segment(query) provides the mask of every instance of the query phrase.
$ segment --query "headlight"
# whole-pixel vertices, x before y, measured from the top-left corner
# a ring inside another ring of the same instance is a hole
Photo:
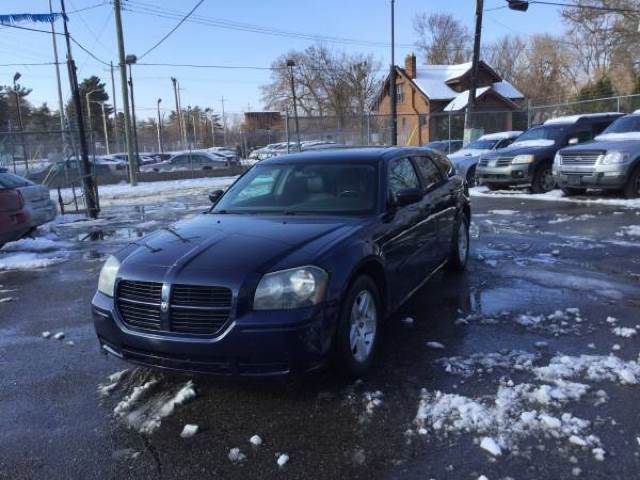
[[[513,159],[511,163],[514,164],[526,164],[531,163],[535,160],[535,156],[533,155],[518,155],[513,158]]]
[[[628,162],[630,158],[628,153],[620,152],[616,151],[612,151],[601,157],[601,164],[604,165],[622,164]]]
[[[113,297],[116,277],[121,264],[118,259],[111,255],[108,258],[103,266],[99,277],[98,290],[108,296]]]
[[[562,162],[562,158],[559,152],[555,155],[554,159],[553,164],[554,167],[558,167],[560,166]]]
[[[262,277],[256,290],[253,304],[254,310],[264,310],[293,309],[315,305],[321,302],[324,298],[328,278],[328,274],[323,269],[312,266],[306,266],[267,274]]]

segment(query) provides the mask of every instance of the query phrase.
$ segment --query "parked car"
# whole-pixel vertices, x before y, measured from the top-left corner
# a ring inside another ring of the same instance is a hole
[[[31,230],[29,211],[25,208],[25,204],[21,194],[18,190],[14,188],[4,187],[0,185],[0,249],[5,243],[19,239]]]
[[[544,193],[556,188],[556,183],[552,169],[553,162],[556,152],[567,145],[573,145],[591,140],[603,131],[615,120],[623,115],[618,113],[599,113],[560,117],[548,120],[544,124],[529,129],[507,148],[483,155],[478,163],[476,170],[476,179],[492,191],[511,186],[530,186],[532,193]]]
[[[507,147],[512,144],[517,137],[522,134],[522,131],[508,131],[496,133],[487,134],[468,144],[462,149],[450,155],[449,158],[452,162],[460,175],[466,178],[469,186],[475,185],[475,176],[476,166],[481,155],[495,150],[499,150]]]
[[[567,196],[585,193],[588,188],[621,190],[627,198],[640,198],[640,110],[633,114],[618,118],[601,134],[595,137],[595,141],[578,146],[574,146],[561,149],[556,155],[554,162],[554,176],[558,184]]]
[[[184,152],[174,156],[167,161],[143,166],[140,171],[153,171],[158,172],[165,171],[188,170],[208,170],[228,167],[229,163],[226,157],[219,154],[208,152]]]
[[[223,147],[213,147],[206,149],[206,151],[212,153],[224,156],[230,164],[235,164],[239,163],[239,156],[236,150],[231,148]]]
[[[439,140],[430,142],[424,145],[424,147],[439,151],[440,152],[446,154],[451,154],[459,150],[463,147],[463,140]]]
[[[374,148],[292,154],[262,161],[242,176],[226,192],[216,191],[209,196],[214,204],[210,211],[151,234],[121,249],[105,261],[92,304],[93,318],[101,350],[133,363],[181,371],[256,376],[275,376],[316,370],[336,358],[344,371],[360,376],[371,364],[379,341],[382,322],[444,265],[461,271],[467,263],[471,212],[464,182],[444,155],[422,148]]]
[[[8,172],[4,172],[0,171],[0,188],[16,189],[20,193],[25,204],[25,208],[29,213],[30,218],[29,223],[29,230],[33,229],[54,219],[57,215],[57,210],[56,203],[50,197],[49,188]]]

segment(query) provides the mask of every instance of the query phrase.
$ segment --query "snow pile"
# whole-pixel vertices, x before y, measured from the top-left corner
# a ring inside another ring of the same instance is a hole
[[[635,328],[623,327],[616,327],[612,329],[612,333],[617,336],[628,338],[635,336],[637,334],[637,330]]]
[[[556,381],[574,378],[580,378],[597,382],[605,381],[618,382],[622,384],[637,384],[640,378],[640,364],[635,361],[625,361],[614,355],[585,355],[575,356],[559,355],[552,358],[547,366],[534,368],[533,372],[537,378],[543,381]]]
[[[363,392],[363,401],[365,405],[365,409],[364,412],[365,416],[360,419],[363,420],[372,416],[375,410],[383,404],[383,393],[378,390],[373,392]]]
[[[99,396],[104,397],[108,396],[112,391],[116,389],[123,379],[129,372],[129,369],[124,369],[108,376],[109,383],[101,384],[98,385],[98,392]],[[51,333],[49,332],[43,332],[43,337],[47,338],[49,337],[45,337],[45,333]]]
[[[426,346],[431,349],[440,350],[444,350],[445,348],[444,344],[441,343],[436,341],[430,341],[426,343]]]
[[[30,270],[47,267],[64,262],[68,259],[68,254],[64,252],[59,252],[48,254],[31,253],[23,252],[1,255],[0,256],[0,271],[19,270]]]
[[[191,380],[177,388],[173,385],[166,385],[170,388],[161,388],[165,385],[157,378],[152,376],[146,379],[147,375],[143,374],[141,379],[134,375],[128,376],[128,381],[143,380],[141,384],[133,386],[130,394],[125,396],[114,408],[114,415],[121,420],[130,428],[134,429],[143,434],[151,434],[161,426],[162,419],[172,414],[178,405],[182,405],[196,396],[194,385]],[[119,373],[113,379],[111,384],[99,386],[98,392],[108,395],[116,386],[112,384],[120,382],[124,373]]]
[[[632,225],[630,226],[622,227],[620,231],[615,234],[620,237],[625,236],[640,237],[640,225]]]
[[[502,449],[512,449],[520,439],[530,436],[542,435],[558,439],[581,438],[586,445],[595,447],[601,445],[597,436],[589,434],[590,421],[573,416],[570,412],[555,414],[545,409],[551,407],[558,407],[570,400],[574,400],[587,390],[588,386],[578,387],[574,384],[542,385],[556,391],[555,397],[540,403],[539,388],[526,383],[513,385],[512,381],[500,384],[495,397],[487,396],[474,399],[462,395],[422,390],[417,413],[414,422],[420,434],[426,434],[430,431],[443,433],[446,437],[448,434],[471,433],[485,436],[483,448],[493,455],[501,454]]]
[[[238,448],[233,448],[229,450],[228,456],[229,460],[234,463],[239,463],[245,460],[246,459],[246,455],[242,453],[240,449]]]
[[[238,177],[211,177],[203,178],[139,183],[136,187],[132,187],[124,182],[114,185],[99,185],[99,194],[101,206],[126,205],[162,202],[168,198],[180,195],[200,195],[206,199],[207,194],[214,190],[227,188]],[[62,189],[61,193],[65,201],[73,200],[73,193],[71,189]],[[57,192],[51,191],[52,196],[57,202]]]
[[[2,248],[2,252],[34,252],[39,253],[52,251],[70,247],[68,242],[55,241],[49,238],[43,237],[39,237],[37,238],[25,238],[8,243]]]
[[[441,358],[435,361],[444,367],[445,371],[452,374],[462,376],[467,378],[483,372],[492,373],[494,369],[511,369],[520,371],[531,370],[533,366],[533,362],[539,357],[539,355],[519,350],[500,352],[490,353],[476,353],[467,357],[459,356]]]
[[[588,214],[584,214],[577,216],[572,216],[564,214],[558,214],[554,220],[548,221],[549,224],[555,224],[564,223],[570,221],[584,221],[591,220],[597,217],[594,215]]]
[[[563,310],[556,310],[549,314],[535,314],[531,312],[527,312],[518,314],[507,311],[503,311],[490,316],[474,313],[461,317],[456,320],[456,325],[464,325],[472,323],[477,323],[485,325],[493,325],[503,322],[514,322],[529,331],[540,333],[550,334],[556,336],[570,334],[580,334],[595,328],[584,321],[578,308],[566,308]]]
[[[489,210],[489,213],[492,214],[497,215],[501,215],[505,216],[518,214],[519,212],[515,210],[501,209],[497,209],[495,210]]]
[[[190,438],[194,436],[198,431],[199,429],[198,425],[190,424],[186,424],[183,428],[183,429],[180,435],[181,438]]]
[[[287,462],[288,464],[289,458],[289,457],[287,454],[283,453],[281,454],[277,454],[277,463],[279,467],[283,468]]]
[[[491,192],[486,186],[480,186],[469,189],[470,195],[474,197],[504,198],[517,199],[574,203],[585,204],[618,206],[630,208],[640,208],[640,199],[608,198],[598,198],[597,196],[589,197],[582,196],[576,197],[565,197],[561,190],[555,190],[542,194],[532,194],[518,190],[512,190],[508,189]]]
[[[252,445],[256,447],[260,446],[263,442],[261,437],[260,436],[256,434],[257,435],[253,435],[249,440],[249,441]]]

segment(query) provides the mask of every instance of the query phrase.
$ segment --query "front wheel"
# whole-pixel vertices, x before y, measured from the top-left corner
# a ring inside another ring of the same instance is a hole
[[[631,199],[636,198],[640,198],[640,165],[638,165],[632,172],[623,191],[624,197]]]
[[[542,164],[536,171],[533,178],[531,188],[532,193],[538,194],[542,193],[546,193],[554,189],[556,185],[556,181],[553,175],[552,168],[550,164]]]
[[[337,335],[337,362],[341,368],[345,368],[348,375],[356,377],[365,373],[372,363],[376,347],[382,312],[380,307],[381,303],[377,286],[369,276],[359,276],[350,287],[341,311]]]
[[[450,248],[449,257],[447,265],[450,270],[463,271],[466,267],[468,259],[469,249],[469,221],[465,214],[461,212],[456,222]]]

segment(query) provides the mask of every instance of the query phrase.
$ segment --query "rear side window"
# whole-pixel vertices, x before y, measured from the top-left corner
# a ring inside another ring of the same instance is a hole
[[[407,158],[403,158],[399,159],[390,160],[388,174],[388,187],[390,192],[394,194],[401,190],[411,188],[420,188],[420,183],[417,175],[411,161]]]
[[[453,173],[454,169],[453,165],[447,157],[443,155],[434,155],[433,158],[434,163],[436,164],[444,176],[447,177]]]
[[[439,184],[443,179],[442,174],[438,166],[430,158],[426,157],[416,157],[414,160],[424,184],[424,188],[428,189],[435,185]]]

